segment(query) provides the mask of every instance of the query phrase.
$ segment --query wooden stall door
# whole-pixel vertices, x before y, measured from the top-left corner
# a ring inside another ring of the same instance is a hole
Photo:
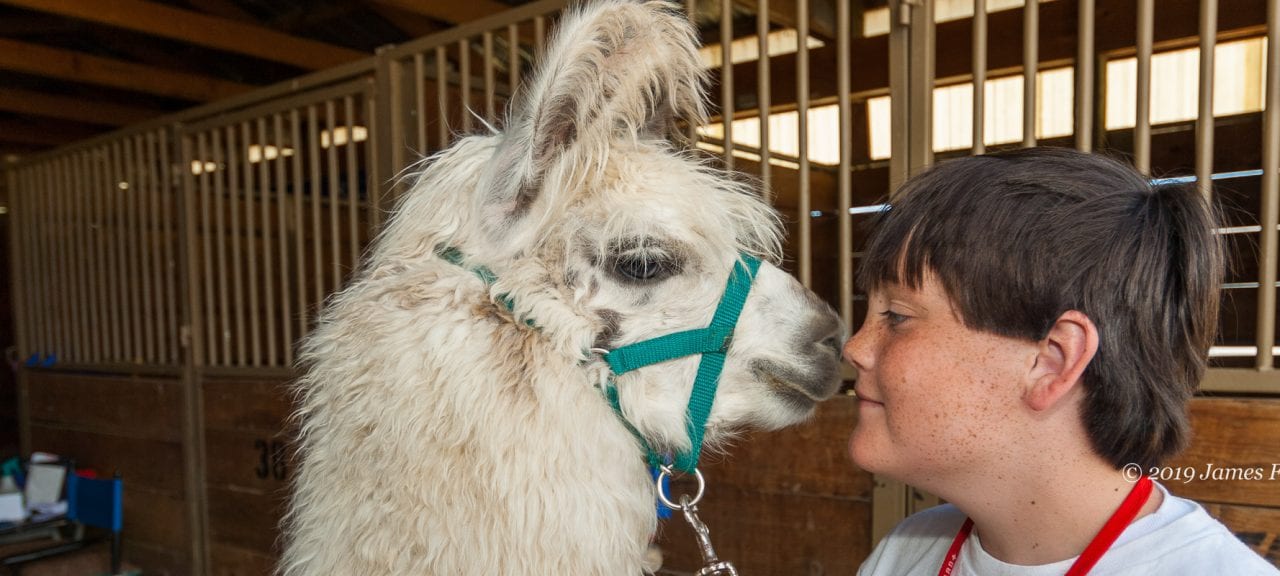
[[[286,421],[291,410],[285,377],[274,378],[208,378],[203,382],[206,468],[206,490],[208,502],[208,575],[213,576],[267,576],[272,574],[279,552],[279,523],[287,500],[292,464]]]

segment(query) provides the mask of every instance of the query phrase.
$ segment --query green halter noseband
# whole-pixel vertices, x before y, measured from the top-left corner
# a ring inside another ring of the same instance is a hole
[[[734,330],[760,265],[760,259],[744,253],[729,277],[726,288],[709,325],[705,328],[678,332],[630,344],[607,352],[603,356],[615,377],[639,368],[700,353],[701,357],[687,410],[687,430],[690,441],[690,452],[676,452],[673,465],[686,473],[693,473],[697,466],[707,419],[710,413]],[[636,434],[646,449],[649,463],[656,467],[661,463],[660,456],[651,449],[641,436]],[[622,416],[620,405],[611,379],[607,396],[616,411]]]
[[[677,469],[692,474],[697,466],[705,430],[734,330],[761,263],[757,257],[743,253],[735,265],[710,324],[705,328],[678,332],[626,345],[602,354],[612,373],[604,393],[611,406],[644,447],[649,464],[656,468],[664,463],[661,455],[653,450],[622,413],[614,378],[639,368],[697,354],[702,355],[687,410],[687,430],[690,440],[690,452],[676,452],[673,464]],[[442,247],[437,250],[438,255],[452,264],[463,266],[464,259],[459,251],[450,247]],[[493,284],[498,277],[486,267],[478,266],[470,269],[487,284]],[[514,302],[504,293],[500,298],[504,306],[510,310],[514,308]],[[535,326],[531,319],[526,324]]]

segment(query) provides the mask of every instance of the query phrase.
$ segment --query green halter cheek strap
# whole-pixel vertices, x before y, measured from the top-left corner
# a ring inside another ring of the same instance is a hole
[[[674,457],[674,467],[691,474],[697,466],[706,425],[714,400],[727,351],[731,343],[734,330],[760,265],[760,259],[743,253],[729,278],[725,291],[708,327],[669,334],[620,347],[603,355],[615,377],[639,368],[695,354],[702,354],[688,407],[686,423],[691,447],[689,452],[677,452]],[[614,408],[621,415],[617,394],[611,383],[607,396]],[[641,438],[645,446],[650,464],[654,465],[661,460]]]
[[[687,410],[687,427],[691,448],[687,453],[679,452],[674,455],[674,467],[686,473],[693,473],[698,463],[707,420],[712,407],[728,349],[732,341],[733,332],[761,263],[757,257],[743,253],[735,265],[723,295],[708,327],[674,333],[626,345],[603,354],[613,374],[604,393],[608,402],[645,449],[648,463],[655,468],[664,463],[664,459],[650,447],[645,439],[623,415],[613,378],[639,368],[695,354],[702,354]],[[441,258],[457,266],[465,267],[463,254],[453,247],[439,247],[436,252]],[[469,269],[489,286],[496,282],[497,277],[488,267],[476,266]],[[498,296],[509,311],[514,309],[514,303],[506,293]],[[525,324],[537,327],[531,318]]]

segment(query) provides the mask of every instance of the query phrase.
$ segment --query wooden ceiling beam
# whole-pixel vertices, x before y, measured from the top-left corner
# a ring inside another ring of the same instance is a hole
[[[73,97],[63,96],[10,88],[0,88],[0,110],[21,114],[39,116],[106,126],[122,126],[139,122],[164,114],[164,111],[152,110]]]
[[[452,24],[460,24],[496,14],[512,7],[493,0],[475,0],[436,2],[424,2],[420,0],[371,0],[375,3],[426,16]]]
[[[290,35],[257,25],[227,19],[141,0],[0,0],[3,3],[27,9],[46,12],[177,40],[182,42],[292,65],[309,70],[323,69],[369,56],[363,52]]]
[[[257,19],[252,14],[236,5],[232,0],[188,0],[188,4],[201,11],[210,15],[236,21],[251,23],[256,23]]]
[[[832,0],[810,0],[809,5],[810,35],[828,42],[835,40],[837,35],[837,23],[834,6]],[[796,0],[770,0],[768,12],[770,21],[784,27],[794,29],[798,25]],[[758,8],[758,0],[733,0],[735,6],[755,12]]]
[[[69,129],[65,127],[56,127],[16,121],[0,120],[0,143],[8,143],[32,145],[56,146],[88,138],[99,131],[78,129]]]
[[[75,82],[87,83],[197,102],[212,101],[251,90],[253,86],[206,76],[167,70],[65,50],[0,38],[0,68],[35,75]]]
[[[411,37],[416,38],[442,31],[445,27],[437,24],[435,20],[417,13],[413,13],[391,6],[374,2],[369,7],[390,24],[399,29]]]

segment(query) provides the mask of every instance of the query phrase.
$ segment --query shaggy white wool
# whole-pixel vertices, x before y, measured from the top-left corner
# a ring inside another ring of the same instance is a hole
[[[675,7],[664,2],[608,0],[567,13],[550,51],[504,131],[467,137],[423,163],[352,284],[332,297],[301,353],[306,375],[297,383],[299,467],[286,520],[281,575],[359,575],[638,574],[656,524],[652,489],[640,445],[599,393],[609,369],[590,347],[613,347],[708,324],[734,261],[745,251],[775,264],[780,258],[781,223],[750,186],[657,138],[677,118],[702,121],[701,71],[692,29]],[[839,361],[830,341],[843,333],[831,310],[787,274],[766,262],[755,280],[729,351],[706,437],[711,450],[742,426],[778,427],[797,422],[836,388]],[[688,448],[684,414],[699,358],[690,357],[631,372],[617,379],[623,413],[650,444],[662,449]],[[492,286],[436,255],[440,246],[457,247],[473,265],[489,266],[500,279]],[[637,280],[619,272],[634,259],[652,263],[662,277]],[[501,305],[504,294],[516,302],[512,312]]]

